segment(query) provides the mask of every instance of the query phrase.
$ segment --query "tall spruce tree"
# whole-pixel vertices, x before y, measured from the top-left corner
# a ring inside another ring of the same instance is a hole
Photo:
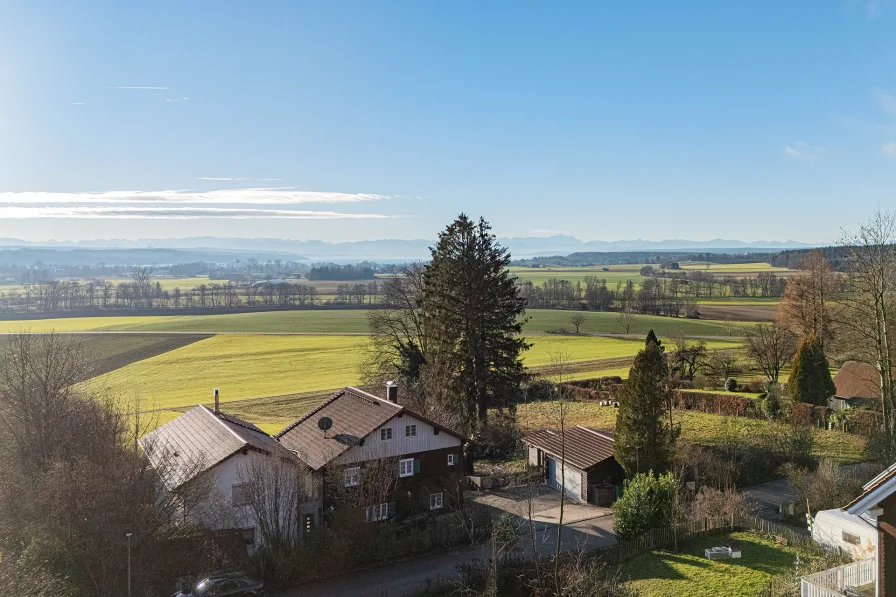
[[[615,457],[630,479],[637,473],[653,471],[659,475],[671,467],[674,445],[674,432],[665,422],[664,415],[672,393],[667,384],[669,373],[662,344],[651,329],[647,337],[644,349],[638,353],[620,395],[615,436]]]
[[[787,387],[790,398],[795,402],[803,402],[823,406],[828,406],[828,399],[834,395],[836,391],[824,352],[823,345],[819,337],[811,334],[805,338],[799,347],[793,359],[791,373]]]
[[[476,425],[486,421],[489,408],[508,406],[514,403],[525,373],[520,354],[530,346],[521,336],[525,303],[507,269],[510,259],[510,253],[497,242],[487,222],[481,218],[478,223],[462,214],[441,233],[437,245],[431,249],[432,260],[425,270],[423,311],[430,352],[430,374],[435,373],[445,380],[443,401],[455,409],[469,431],[475,431]]]

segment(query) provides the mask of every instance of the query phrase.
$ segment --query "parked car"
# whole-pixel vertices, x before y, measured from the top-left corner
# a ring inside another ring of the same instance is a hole
[[[265,593],[264,582],[252,579],[242,574],[224,574],[209,577],[202,580],[187,592],[178,592],[172,597],[264,597]]]

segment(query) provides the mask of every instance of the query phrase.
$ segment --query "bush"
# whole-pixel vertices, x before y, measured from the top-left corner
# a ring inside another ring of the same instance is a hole
[[[729,378],[725,380],[724,386],[726,391],[733,392],[737,390],[738,386],[737,381],[733,378]]]
[[[555,391],[555,385],[551,382],[544,380],[540,380],[530,383],[528,386],[525,393],[527,401],[532,402],[536,402],[553,400],[556,396]]]
[[[523,452],[522,434],[516,425],[512,417],[499,415],[496,414],[489,418],[487,423],[478,436],[470,445],[470,455],[475,459],[485,459],[506,460],[519,457]]]
[[[793,465],[786,465],[784,469],[789,482],[797,492],[796,509],[796,516],[802,519],[806,511],[807,500],[813,512],[841,507],[862,492],[862,482],[857,475],[850,473],[833,461],[825,459],[820,462],[817,469],[813,471],[807,468]]]
[[[711,487],[703,486],[695,496],[689,513],[691,518],[697,520],[726,518],[737,518],[749,514],[750,508],[746,502],[743,494],[732,489],[717,490]]]
[[[667,526],[674,523],[677,517],[675,499],[678,481],[671,472],[657,476],[651,471],[647,473],[639,473],[626,483],[622,497],[614,505],[614,530],[620,540],[627,540],[641,535],[651,529]]]
[[[779,453],[789,462],[801,467],[812,468],[818,463],[812,455],[812,450],[814,446],[814,430],[811,426],[788,424],[780,424],[774,426],[769,436],[772,448]]]

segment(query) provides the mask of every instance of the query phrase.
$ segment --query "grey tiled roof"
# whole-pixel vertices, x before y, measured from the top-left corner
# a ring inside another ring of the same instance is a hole
[[[276,435],[284,447],[295,452],[299,458],[316,471],[367,436],[395,416],[404,411],[403,407],[353,387],[346,387]],[[329,417],[333,423],[332,428],[325,433],[318,427],[318,421],[323,417]]]
[[[163,478],[169,489],[174,489],[207,471],[238,452],[252,450],[289,459],[295,459],[294,455],[275,439],[254,425],[222,412],[217,414],[200,404],[141,438],[140,444],[152,464]]]
[[[566,462],[582,470],[586,470],[605,460],[614,456],[614,438],[612,433],[582,426],[576,426],[565,430],[565,442],[558,431],[545,429],[534,432],[524,438],[524,443],[538,448],[558,459],[563,456]]]

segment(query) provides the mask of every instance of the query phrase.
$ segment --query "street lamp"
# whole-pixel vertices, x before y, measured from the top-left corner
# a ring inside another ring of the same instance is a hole
[[[132,597],[131,586],[131,542],[132,532],[126,533],[128,549],[128,597]]]

